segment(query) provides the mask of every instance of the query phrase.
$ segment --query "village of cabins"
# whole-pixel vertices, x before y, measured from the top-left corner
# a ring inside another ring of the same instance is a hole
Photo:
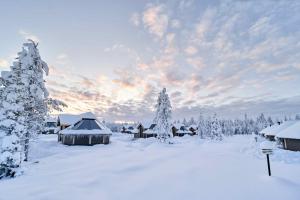
[[[112,135],[112,131],[106,126],[104,122],[100,122],[94,114],[89,112],[77,115],[69,114],[60,114],[56,117],[51,117],[46,120],[46,130],[44,134],[58,134],[58,142],[67,145],[83,145],[106,144],[110,144],[110,136]],[[267,127],[259,132],[260,136],[277,143],[279,148],[294,151],[300,151],[300,120],[293,120],[279,123]],[[118,131],[124,134],[131,134],[133,139],[155,137],[157,136],[155,129],[156,124],[152,123],[138,123],[133,125],[129,124],[123,125]],[[193,125],[187,126],[181,123],[172,123],[170,133],[174,137],[181,137],[187,135],[193,136],[197,134],[197,126]]]

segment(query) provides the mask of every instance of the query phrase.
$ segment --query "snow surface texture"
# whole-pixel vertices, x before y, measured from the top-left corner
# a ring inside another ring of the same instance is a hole
[[[0,181],[0,200],[9,200],[23,199],[30,200],[41,200],[48,199],[63,200],[67,199],[78,200],[86,199],[95,200],[117,200],[121,199],[140,200],[180,200],[184,199],[193,200],[203,199],[208,200],[283,200],[299,200],[300,194],[300,152],[294,152],[277,149],[271,157],[272,178],[267,175],[267,165],[265,157],[258,148],[261,142],[255,143],[251,136],[244,136],[224,137],[223,141],[214,141],[202,140],[195,136],[176,137],[172,139],[174,144],[159,143],[155,138],[132,140],[132,136],[124,134],[114,134],[111,138],[111,144],[107,145],[83,146],[67,146],[57,143],[56,135],[41,135],[39,139],[32,144],[31,162],[25,167],[25,174],[14,179]],[[34,164],[35,160],[40,163]]]

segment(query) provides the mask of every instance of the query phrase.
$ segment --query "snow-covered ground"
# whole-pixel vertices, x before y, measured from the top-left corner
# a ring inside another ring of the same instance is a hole
[[[259,200],[263,199],[270,200],[300,200],[300,152],[293,152],[276,149],[275,154],[271,156],[272,177],[267,177],[267,168],[265,156],[255,149],[255,145],[251,140],[251,136],[237,136],[225,138],[223,142],[211,142],[200,140],[197,136],[191,137],[175,138],[172,145],[158,143],[154,138],[133,140],[128,135],[114,134],[110,145],[98,145],[90,147],[82,146],[65,146],[56,142],[56,135],[42,135],[33,145],[31,163],[25,166],[25,174],[14,179],[0,181],[0,200],[33,199],[37,200],[68,199],[76,200],[86,199],[117,200],[121,199],[140,200],[180,199],[197,200],[201,199],[210,200]]]

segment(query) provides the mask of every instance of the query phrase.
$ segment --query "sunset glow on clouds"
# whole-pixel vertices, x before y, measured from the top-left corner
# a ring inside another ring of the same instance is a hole
[[[300,113],[300,12],[300,1],[206,1],[179,0],[175,1],[115,1],[103,3],[95,1],[80,2],[68,1],[45,1],[41,2],[29,1],[23,2],[18,7],[29,11],[21,14],[17,11],[8,14],[19,2],[15,1],[4,2],[0,9],[0,17],[11,18],[9,27],[7,22],[0,21],[1,27],[6,27],[0,34],[3,43],[0,50],[0,69],[5,70],[27,37],[39,41],[40,54],[50,67],[50,76],[46,79],[50,95],[66,102],[69,106],[64,112],[77,113],[87,111],[93,111],[108,121],[135,121],[152,119],[152,113],[158,92],[163,87],[167,87],[174,111],[174,118],[197,116],[200,111],[207,112],[215,111],[226,117],[227,113],[238,117],[244,113],[255,114],[261,112],[277,115]],[[67,10],[62,10],[62,4],[69,6]]]

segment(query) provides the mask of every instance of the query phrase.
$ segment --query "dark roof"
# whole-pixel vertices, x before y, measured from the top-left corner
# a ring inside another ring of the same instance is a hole
[[[74,125],[72,128],[74,130],[83,130],[81,129],[89,130],[98,129],[102,130],[102,129],[95,119],[83,118],[83,119],[76,123]]]
[[[150,124],[152,125],[148,128],[151,129],[155,129],[153,128],[157,125],[155,124]]]

